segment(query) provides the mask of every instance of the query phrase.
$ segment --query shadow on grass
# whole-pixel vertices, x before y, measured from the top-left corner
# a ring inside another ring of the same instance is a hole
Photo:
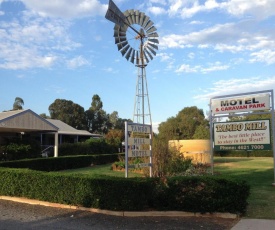
[[[248,157],[247,158],[243,157],[215,157],[214,162],[217,163],[226,163],[237,162],[246,161],[250,161],[254,159]]]

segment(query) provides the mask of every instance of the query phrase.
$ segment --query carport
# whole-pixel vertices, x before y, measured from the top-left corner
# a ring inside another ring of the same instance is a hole
[[[0,114],[0,132],[1,134],[14,133],[22,133],[20,134],[27,133],[52,133],[54,136],[54,156],[58,158],[58,127],[57,127],[45,119],[40,116],[29,109],[27,110],[18,110],[2,112]]]

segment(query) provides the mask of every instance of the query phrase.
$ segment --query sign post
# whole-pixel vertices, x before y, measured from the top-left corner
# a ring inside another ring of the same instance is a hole
[[[274,104],[273,90],[264,90],[266,91],[261,91],[238,94],[229,95],[214,97],[210,99],[210,131],[211,153],[211,159],[212,175],[213,173],[213,151],[216,150],[222,151],[231,150],[244,150],[248,151],[253,150],[273,150],[274,174],[274,181],[271,185],[275,186],[275,149]],[[251,111],[254,114],[271,114],[271,126],[269,120],[244,121],[224,122],[213,122],[218,118],[233,116],[246,116],[251,115]],[[270,132],[272,128],[272,136]],[[271,143],[271,136],[273,137]]]
[[[152,177],[152,126],[150,125],[141,124],[137,123],[131,123],[125,122],[125,176],[127,179],[128,175],[128,170],[129,168],[133,168],[150,167],[150,177]],[[134,158],[134,157],[138,158],[143,157],[149,157],[150,159],[150,163],[142,163],[134,165],[129,165],[128,162],[128,158]]]

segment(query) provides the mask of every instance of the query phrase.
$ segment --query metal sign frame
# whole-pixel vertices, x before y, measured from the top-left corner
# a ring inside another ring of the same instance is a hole
[[[274,187],[275,185],[275,130],[274,121],[275,117],[274,112],[274,97],[273,90],[262,90],[264,91],[259,91],[243,93],[239,94],[226,95],[214,97],[211,98],[209,108],[210,106],[210,114],[209,118],[210,122],[210,139],[211,147],[210,145],[211,153],[211,161],[212,175],[214,171],[213,152],[214,148],[213,143],[213,134],[214,130],[213,129],[214,119],[219,118],[233,116],[247,116],[252,114],[250,113],[251,111],[255,111],[253,114],[271,114],[271,124],[270,126],[272,130],[272,140],[273,154],[274,174],[274,180],[272,184]],[[213,100],[231,98],[238,98],[244,96],[249,96],[258,95],[261,94],[269,94],[270,100],[270,106],[269,111],[265,112],[257,112],[257,109],[256,112],[252,107],[249,113],[247,112],[241,111],[233,114],[229,114],[231,113],[226,111],[222,114],[218,113],[216,115],[215,111],[212,111],[213,108],[212,103]]]
[[[150,167],[150,177],[152,177],[152,125],[136,123],[134,123],[126,121],[125,124],[125,177],[128,178],[128,169],[131,168],[146,167]],[[139,155],[135,156],[131,155],[131,157],[141,157],[146,156],[144,157],[149,157],[149,163],[143,163],[135,165],[129,165],[128,163],[129,153],[132,151],[136,151],[142,153]],[[138,137],[132,139],[136,139],[136,144],[135,142],[134,149],[136,150],[129,150],[130,144],[130,143],[133,144],[134,140],[129,140],[129,133],[133,133],[131,132],[141,133],[149,135],[149,138],[142,138]],[[149,150],[137,150],[135,149],[140,149],[141,144],[142,145],[145,144],[150,146]]]

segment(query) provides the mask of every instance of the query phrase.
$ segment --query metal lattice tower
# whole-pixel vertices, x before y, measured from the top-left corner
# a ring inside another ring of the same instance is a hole
[[[133,122],[145,124],[152,124],[150,106],[149,96],[147,82],[146,75],[146,71],[145,67],[141,66],[137,66],[138,68],[137,78],[136,89],[135,101],[134,105]]]

